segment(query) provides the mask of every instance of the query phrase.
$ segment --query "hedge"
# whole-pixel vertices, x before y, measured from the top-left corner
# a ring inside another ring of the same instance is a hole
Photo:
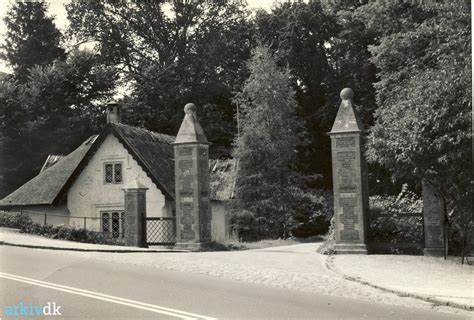
[[[30,217],[16,212],[4,212],[0,212],[0,227],[16,228],[20,230],[20,233],[34,234],[54,239],[59,239],[87,243],[101,244],[118,245],[124,245],[121,239],[114,238],[110,235],[105,233],[92,231],[82,228],[73,228],[62,226],[53,226],[48,224],[44,225],[32,221]]]

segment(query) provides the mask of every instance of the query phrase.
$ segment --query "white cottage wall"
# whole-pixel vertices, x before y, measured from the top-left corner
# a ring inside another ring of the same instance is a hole
[[[67,197],[67,206],[72,216],[85,216],[97,219],[91,219],[91,223],[87,222],[88,229],[100,231],[100,215],[101,211],[124,210],[124,191],[121,189],[128,183],[138,178],[139,181],[148,188],[146,196],[147,198],[147,204],[146,208],[148,217],[168,217],[172,216],[172,206],[165,198],[164,194],[156,186],[140,166],[133,158],[126,149],[113,134],[109,134],[69,190]],[[114,184],[106,184],[104,181],[104,164],[107,162],[122,163],[122,182]]]
[[[53,206],[47,205],[35,205],[23,206],[14,211],[21,211],[23,215],[28,215],[32,220],[34,222],[42,224],[45,222],[45,213],[46,215],[46,223],[56,226],[60,225],[69,226],[71,222],[69,216],[69,212],[65,204],[60,205]]]

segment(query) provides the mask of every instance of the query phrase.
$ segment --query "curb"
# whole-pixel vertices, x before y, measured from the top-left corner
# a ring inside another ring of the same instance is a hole
[[[122,249],[124,250],[116,249],[96,249],[74,248],[68,248],[49,246],[30,245],[22,244],[11,243],[3,241],[0,241],[0,245],[4,245],[8,246],[29,248],[38,249],[42,249],[62,251],[67,251],[90,252],[94,252],[117,253],[177,253],[192,252],[188,250],[175,250],[171,249],[157,250],[150,249],[146,250],[140,250]]]
[[[451,307],[463,310],[472,311],[474,310],[474,307],[472,306],[445,301],[439,300],[435,298],[425,296],[412,293],[385,288],[360,279],[360,278],[349,276],[345,274],[336,268],[334,264],[334,255],[327,256],[326,263],[325,263],[327,268],[343,277],[344,279],[355,282],[365,285],[387,292],[397,295],[401,297],[409,297],[421,300],[438,305]]]

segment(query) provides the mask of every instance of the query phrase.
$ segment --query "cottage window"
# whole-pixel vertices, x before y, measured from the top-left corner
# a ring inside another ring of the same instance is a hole
[[[120,163],[105,163],[104,168],[104,182],[108,184],[119,183],[123,182],[122,181],[122,164]]]
[[[124,234],[124,212],[102,212],[101,215],[102,232],[106,233],[111,234],[113,238],[123,238]]]

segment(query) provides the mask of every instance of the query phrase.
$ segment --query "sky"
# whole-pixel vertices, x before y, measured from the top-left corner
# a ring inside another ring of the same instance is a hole
[[[49,15],[55,17],[55,21],[56,25],[60,30],[64,30],[67,26],[68,23],[66,15],[66,11],[64,5],[70,2],[70,0],[50,0],[46,1],[49,5]],[[17,1],[15,0],[0,0],[0,44],[4,43],[6,28],[3,20],[10,5],[10,3]],[[270,9],[275,0],[246,0],[250,8],[262,8],[266,10]],[[0,72],[10,72],[10,71],[6,64],[0,59]]]

